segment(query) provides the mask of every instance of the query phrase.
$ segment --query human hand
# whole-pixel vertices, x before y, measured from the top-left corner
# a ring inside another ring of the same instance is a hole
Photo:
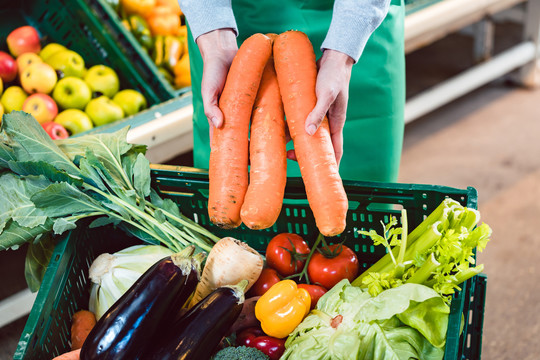
[[[218,101],[224,86],[231,63],[238,50],[235,32],[231,29],[218,29],[202,35],[197,38],[197,44],[199,47],[203,61],[203,73],[201,85],[201,92],[205,114],[209,122],[210,136],[212,140],[213,129],[221,127],[223,123],[223,115],[218,105]]]
[[[349,92],[349,84],[354,60],[346,54],[334,50],[326,49],[317,63],[318,67],[318,73],[316,83],[316,91],[317,101],[316,105],[307,118],[305,124],[305,129],[308,134],[314,135],[326,115],[328,118],[331,138],[335,153],[337,163],[339,164],[343,154],[343,129],[346,118],[346,114]],[[289,151],[288,158],[295,159],[295,155],[293,151]]]

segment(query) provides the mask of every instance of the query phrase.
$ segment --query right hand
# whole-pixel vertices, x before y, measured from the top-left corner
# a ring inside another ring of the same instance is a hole
[[[197,38],[197,44],[199,47],[203,61],[203,73],[201,85],[201,92],[205,114],[209,122],[210,136],[212,140],[213,128],[220,128],[223,124],[223,115],[218,105],[219,97],[223,89],[230,66],[235,55],[238,49],[235,32],[231,29],[218,29],[202,35]]]

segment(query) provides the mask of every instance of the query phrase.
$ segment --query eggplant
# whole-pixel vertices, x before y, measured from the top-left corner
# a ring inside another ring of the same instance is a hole
[[[195,246],[191,246],[178,253],[165,258],[157,262],[144,273],[111,307],[99,320],[89,334],[81,349],[80,360],[106,359],[116,360],[125,359],[133,360],[139,359],[155,332],[162,326],[168,326],[194,291],[199,279],[204,253],[193,256]]]
[[[229,332],[231,327],[241,313],[244,300],[244,291],[248,283],[247,279],[234,286],[225,286],[218,288],[198,303],[172,325],[166,336],[153,342],[147,349],[144,359],[159,360],[201,360],[210,359],[224,336]]]

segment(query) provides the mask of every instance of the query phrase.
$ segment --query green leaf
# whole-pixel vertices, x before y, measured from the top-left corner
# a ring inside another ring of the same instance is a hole
[[[49,235],[45,236],[37,243],[30,243],[27,250],[25,261],[25,278],[28,286],[31,291],[34,292],[38,291],[41,284],[42,280],[55,248],[56,242],[55,237]]]
[[[3,168],[9,168],[8,163],[9,161],[13,161],[17,159],[13,150],[13,149],[6,144],[2,142],[0,142],[0,169]]]
[[[143,154],[139,154],[133,166],[133,183],[135,188],[143,199],[150,195],[150,186],[151,182],[150,171],[150,164],[148,160]]]
[[[48,216],[41,209],[37,209],[31,198],[35,193],[45,188],[52,183],[43,177],[31,176],[23,178],[17,176],[11,173],[6,173],[0,177],[0,210],[0,232],[4,228],[7,222],[11,219],[19,225],[25,227],[30,227],[30,228],[44,224]]]
[[[114,178],[122,187],[130,188],[130,184],[126,183],[126,178],[123,172],[121,156],[130,150],[134,146],[126,142],[127,133],[130,127],[126,127],[116,132],[110,133],[86,135],[60,140],[56,140],[56,143],[59,147],[70,159],[74,160],[78,155],[87,158],[88,152],[92,153],[103,165],[104,168],[110,173],[110,177]]]
[[[160,223],[164,223],[166,220],[166,219],[165,215],[164,215],[162,210],[159,209],[155,211],[154,214],[155,219]]]
[[[121,221],[120,219],[113,217],[108,216],[104,216],[96,219],[89,224],[89,228],[94,228],[103,226],[111,224],[116,225],[118,225]]]
[[[81,171],[81,176],[87,184],[89,184],[103,191],[107,191],[107,187],[103,181],[99,171],[90,164],[86,158],[81,158],[79,164]]]
[[[21,176],[36,175],[41,175],[43,176],[52,182],[67,182],[79,186],[83,183],[79,178],[75,178],[71,176],[64,171],[63,170],[59,170],[47,162],[41,161],[32,162],[28,161],[24,162],[20,161],[9,161],[7,164],[10,170],[17,174]]]
[[[46,188],[34,194],[31,199],[37,207],[50,217],[63,217],[76,214],[81,214],[91,212],[99,212],[106,213],[106,209],[102,207],[101,203],[81,191],[75,187],[67,183],[56,183],[50,185]]]
[[[75,165],[59,148],[45,131],[41,125],[29,114],[20,111],[16,111],[5,115],[3,118],[3,129],[13,142],[13,149],[18,161],[28,161],[35,162],[44,161],[59,169],[66,171],[68,174],[76,176],[79,174],[79,170]]]
[[[0,250],[3,250],[11,248],[17,248],[24,243],[33,241],[37,237],[52,230],[53,222],[48,218],[45,223],[45,224],[34,227],[33,228],[23,227],[19,225],[13,221],[8,221],[4,229],[0,234]]]
[[[74,220],[63,218],[59,218],[54,221],[53,228],[54,234],[61,234],[66,231],[71,230],[76,228],[76,221]]]

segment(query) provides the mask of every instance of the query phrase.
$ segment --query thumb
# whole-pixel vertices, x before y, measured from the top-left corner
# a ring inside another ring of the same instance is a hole
[[[315,107],[311,112],[306,119],[305,124],[305,130],[309,135],[313,135],[317,130],[325,117],[332,102],[332,99],[329,97],[319,97]]]
[[[216,128],[220,128],[223,124],[223,115],[220,109],[217,105],[213,104],[209,104],[205,110],[205,114],[208,119],[210,126],[212,126]]]

